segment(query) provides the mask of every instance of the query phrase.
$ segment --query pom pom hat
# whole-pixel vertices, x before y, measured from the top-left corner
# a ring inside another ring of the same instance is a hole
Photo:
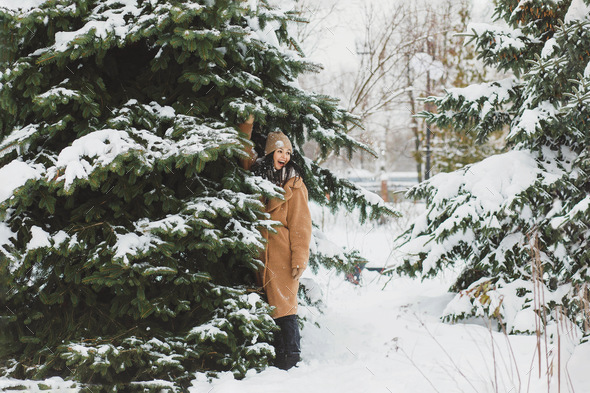
[[[292,145],[290,141],[286,135],[279,131],[275,131],[269,133],[267,137],[266,144],[264,152],[266,156],[267,155],[275,151],[276,149],[281,148],[288,150],[293,151]]]

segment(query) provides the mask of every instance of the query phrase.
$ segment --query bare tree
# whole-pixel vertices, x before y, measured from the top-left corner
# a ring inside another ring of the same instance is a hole
[[[340,97],[348,110],[359,117],[364,127],[351,126],[349,132],[358,139],[373,146],[375,150],[385,152],[377,166],[392,168],[414,160],[420,180],[429,176],[432,162],[432,140],[435,132],[413,117],[417,112],[434,109],[426,108],[420,99],[427,96],[440,93],[444,85],[451,85],[455,71],[446,68],[455,66],[454,62],[445,60],[451,55],[457,44],[453,34],[460,32],[463,27],[459,16],[468,11],[469,1],[443,0],[435,2],[421,0],[410,3],[399,1],[386,4],[365,2],[361,18],[362,32],[354,48],[359,61],[356,70],[326,78],[325,74],[319,77],[307,79],[302,84]],[[319,27],[321,23],[313,25],[310,21],[310,29],[301,33],[300,38],[310,40],[315,35],[313,26]],[[366,155],[361,153],[357,158],[361,167],[365,166]],[[318,18],[328,17],[325,13],[315,11]],[[311,7],[306,6],[302,10],[314,11]],[[331,8],[331,12],[335,12],[337,8]]]

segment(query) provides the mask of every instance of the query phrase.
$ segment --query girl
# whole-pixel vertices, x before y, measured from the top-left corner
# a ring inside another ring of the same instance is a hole
[[[300,337],[297,319],[297,295],[300,277],[307,266],[312,225],[308,204],[308,192],[301,176],[301,172],[291,158],[293,150],[290,140],[281,132],[270,132],[267,138],[264,157],[256,162],[252,168],[254,173],[270,181],[284,189],[284,199],[272,199],[266,202],[265,211],[270,214],[270,219],[282,223],[281,227],[276,227],[277,233],[261,232],[268,242],[261,258],[264,263],[264,269],[258,272],[259,284],[263,287],[270,305],[275,307],[272,315],[280,329],[279,333],[275,335],[276,366],[286,370],[296,365],[300,358]],[[251,117],[247,122],[239,126],[242,132],[251,137],[253,118]],[[245,168],[250,169],[253,160],[242,161]]]

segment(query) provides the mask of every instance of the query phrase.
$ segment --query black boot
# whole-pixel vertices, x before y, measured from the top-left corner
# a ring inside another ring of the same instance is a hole
[[[277,330],[274,334],[274,342],[275,356],[275,360],[273,365],[280,369],[285,369],[285,348],[283,338],[283,333],[282,329]],[[275,324],[276,322],[280,329],[280,326],[275,318]]]
[[[295,366],[300,359],[300,334],[296,315],[289,315],[287,316],[275,319],[275,323],[280,327],[279,340],[275,335],[275,346],[276,358],[275,365],[281,369],[287,370]]]
[[[300,353],[291,353],[285,355],[284,360],[284,370],[288,370],[296,365],[300,360]]]

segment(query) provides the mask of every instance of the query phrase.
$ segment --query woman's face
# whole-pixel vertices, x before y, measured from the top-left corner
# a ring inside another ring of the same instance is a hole
[[[274,165],[275,170],[279,170],[283,168],[290,160],[291,156],[291,152],[289,149],[279,148],[274,151],[273,155],[273,159]]]

